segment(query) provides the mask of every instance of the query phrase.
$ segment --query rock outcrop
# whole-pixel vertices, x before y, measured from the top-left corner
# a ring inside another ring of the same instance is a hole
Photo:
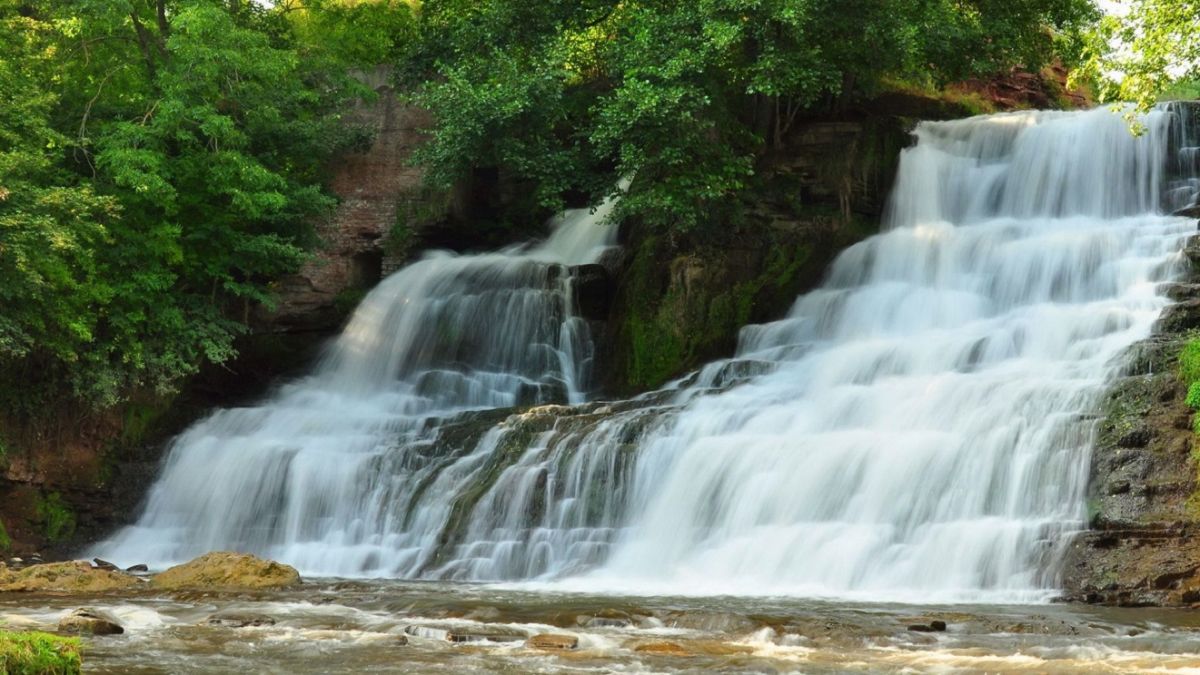
[[[137,586],[141,583],[138,578],[124,573],[94,567],[85,561],[74,561],[34,565],[15,571],[0,566],[0,592],[96,593],[127,589]]]
[[[299,573],[293,567],[247,554],[231,552],[212,552],[180,565],[174,566],[154,576],[149,585],[160,590],[221,590],[274,589],[294,586],[300,582]]]

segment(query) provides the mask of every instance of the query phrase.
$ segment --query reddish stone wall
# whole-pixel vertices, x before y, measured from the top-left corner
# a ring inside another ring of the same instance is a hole
[[[412,213],[426,200],[421,189],[422,171],[409,163],[412,152],[422,141],[423,131],[432,124],[428,113],[400,102],[390,85],[388,70],[381,68],[361,76],[379,95],[376,101],[359,103],[344,116],[348,125],[368,127],[373,135],[370,149],[341,157],[334,166],[330,187],[341,201],[330,221],[319,226],[318,232],[323,244],[299,273],[280,281],[278,289],[280,300],[278,308],[262,317],[262,328],[271,331],[334,329],[345,310],[345,304],[405,261],[388,255],[383,242],[397,220],[397,212]]]

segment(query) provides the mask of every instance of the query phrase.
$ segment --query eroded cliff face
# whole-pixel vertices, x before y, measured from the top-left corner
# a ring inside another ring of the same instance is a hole
[[[409,160],[432,122],[427,112],[400,102],[390,83],[390,71],[383,67],[359,77],[378,94],[374,101],[360,101],[344,115],[346,125],[361,129],[370,140],[369,146],[340,158],[332,172],[330,187],[340,202],[332,218],[316,227],[320,245],[311,260],[297,273],[278,282],[279,305],[272,311],[263,311],[258,318],[259,330],[282,332],[334,330],[360,297],[384,276],[404,264],[413,248],[408,240],[410,230],[424,222],[416,214],[443,212],[447,204],[422,189],[423,172]]]

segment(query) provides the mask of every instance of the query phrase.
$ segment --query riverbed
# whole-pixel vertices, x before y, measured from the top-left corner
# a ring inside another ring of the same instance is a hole
[[[853,672],[1124,673],[1147,672],[1200,673],[1200,613],[1183,610],[1105,608],[1051,603],[1036,605],[915,605],[835,602],[787,598],[705,597],[628,597],[531,591],[489,585],[313,579],[292,590],[234,594],[198,592],[166,594],[143,591],[106,596],[0,595],[0,623],[17,628],[52,630],[62,614],[84,605],[110,612],[127,629],[124,635],[85,638],[85,672],[135,674],[168,673],[351,673],[374,672],[437,673],[834,673]],[[527,648],[524,639],[544,632],[577,637],[578,649],[558,652]],[[927,630],[937,620],[946,623],[945,631]]]

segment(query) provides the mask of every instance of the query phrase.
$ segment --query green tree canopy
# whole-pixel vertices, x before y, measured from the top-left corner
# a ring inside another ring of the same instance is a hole
[[[0,309],[0,371],[7,380],[44,383],[45,392],[24,388],[15,394],[30,406],[63,392],[98,405],[110,404],[137,387],[169,389],[204,363],[229,359],[248,304],[271,302],[270,282],[298,266],[312,242],[312,224],[328,213],[334,201],[321,188],[328,159],[354,136],[337,118],[349,98],[365,94],[348,75],[353,68],[371,65],[392,51],[395,27],[412,24],[408,5],[358,9],[319,0],[304,7],[270,7],[254,2],[206,0],[0,0]]]
[[[1196,0],[1123,0],[1123,13],[1107,14],[1087,36],[1082,66],[1076,75],[1077,79],[1092,79],[1098,83],[1098,95],[1102,102],[1134,102],[1140,110],[1147,110],[1162,93],[1177,83],[1200,80],[1200,3]]]
[[[1036,68],[1052,56],[1056,41],[1075,34],[1096,15],[1089,0],[576,0],[572,2],[511,0],[427,0],[419,13],[419,40],[401,62],[407,84],[419,90],[418,100],[435,114],[437,125],[422,157],[434,182],[447,186],[475,166],[500,166],[530,183],[541,205],[558,209],[563,193],[580,190],[596,196],[615,185],[619,176],[637,175],[632,192],[621,202],[621,209],[655,224],[688,228],[726,207],[752,177],[757,151],[779,138],[800,110],[832,105],[859,91],[871,91],[886,76],[926,78],[939,83],[1019,65]]]

